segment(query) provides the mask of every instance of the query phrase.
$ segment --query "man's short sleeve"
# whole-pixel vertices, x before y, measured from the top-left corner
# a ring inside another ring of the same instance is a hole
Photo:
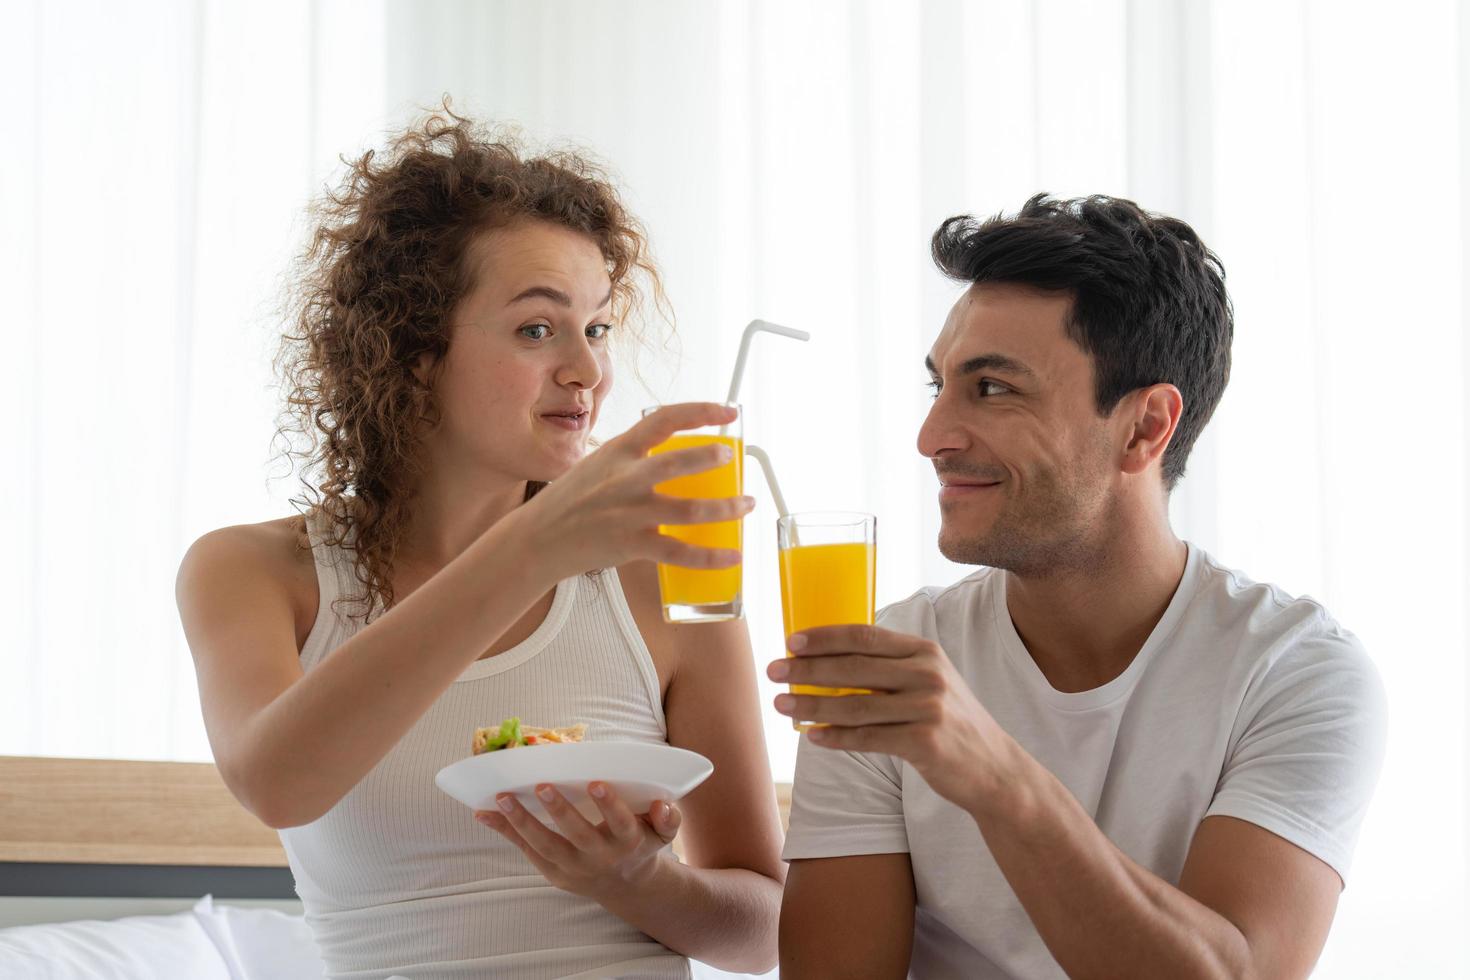
[[[890,853],[908,853],[909,847],[903,812],[901,775],[898,762],[893,757],[822,748],[803,737],[799,745],[788,834],[782,856],[784,860]]]
[[[1345,881],[1358,832],[1379,775],[1385,746],[1387,712],[1383,687],[1376,669],[1353,635],[1335,629],[1297,640],[1268,666],[1246,697],[1216,794],[1205,816],[1226,815],[1259,825],[1323,860]]]

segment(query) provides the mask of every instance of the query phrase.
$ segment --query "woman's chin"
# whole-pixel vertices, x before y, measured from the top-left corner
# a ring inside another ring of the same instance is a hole
[[[551,482],[563,476],[585,456],[585,449],[574,454],[569,452],[551,452],[543,454],[541,460],[530,471],[536,475],[528,477],[533,481],[546,483]]]
[[[584,440],[548,442],[538,440],[522,443],[518,446],[499,446],[495,448],[494,455],[495,463],[490,462],[489,454],[484,457],[486,465],[514,478],[534,482],[548,483],[560,478],[585,457],[588,450]]]

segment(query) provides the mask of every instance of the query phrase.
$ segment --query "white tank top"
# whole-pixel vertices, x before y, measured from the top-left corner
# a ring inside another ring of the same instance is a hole
[[[472,663],[375,767],[328,812],[314,822],[280,831],[310,927],[332,978],[436,980],[626,977],[689,978],[689,962],[597,904],[551,886],[509,841],[474,821],[472,811],[439,790],[433,779],[438,770],[469,755],[472,731],[513,715],[542,726],[587,722],[587,740],[667,741],[659,681],[613,568],[559,582],[548,617],[526,640],[501,654]],[[320,593],[318,616],[299,657],[308,672],[362,627],[362,619],[333,610],[334,599],[359,593],[351,553],[325,544],[312,532]]]

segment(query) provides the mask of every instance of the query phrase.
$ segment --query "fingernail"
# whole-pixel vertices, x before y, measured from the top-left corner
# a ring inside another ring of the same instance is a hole
[[[790,713],[794,705],[794,696],[787,694],[779,694],[774,701],[774,705],[777,711],[784,714]]]
[[[659,802],[657,809],[657,818],[662,822],[667,822],[670,817],[670,808],[667,803]]]
[[[768,677],[774,680],[783,680],[788,676],[789,670],[788,665],[783,661],[777,661],[772,663],[768,667]]]
[[[787,642],[787,648],[793,652],[802,650],[807,644],[807,639],[803,633],[795,633],[788,637]]]
[[[544,802],[549,803],[553,801],[554,795],[552,788],[548,785],[544,785],[536,787],[536,795]]]
[[[606,796],[606,788],[604,784],[600,782],[592,782],[589,787],[589,793],[600,800]]]
[[[513,811],[514,807],[514,802],[513,797],[507,795],[497,796],[497,804],[502,811],[509,813]]]
[[[734,453],[733,448],[727,445],[721,444],[718,451],[718,458],[721,463],[726,463],[733,459]]]

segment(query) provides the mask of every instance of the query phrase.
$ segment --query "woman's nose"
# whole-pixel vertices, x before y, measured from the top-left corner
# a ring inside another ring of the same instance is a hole
[[[583,389],[595,389],[602,380],[603,370],[601,362],[584,337],[573,343],[558,370],[556,377],[558,384]]]

